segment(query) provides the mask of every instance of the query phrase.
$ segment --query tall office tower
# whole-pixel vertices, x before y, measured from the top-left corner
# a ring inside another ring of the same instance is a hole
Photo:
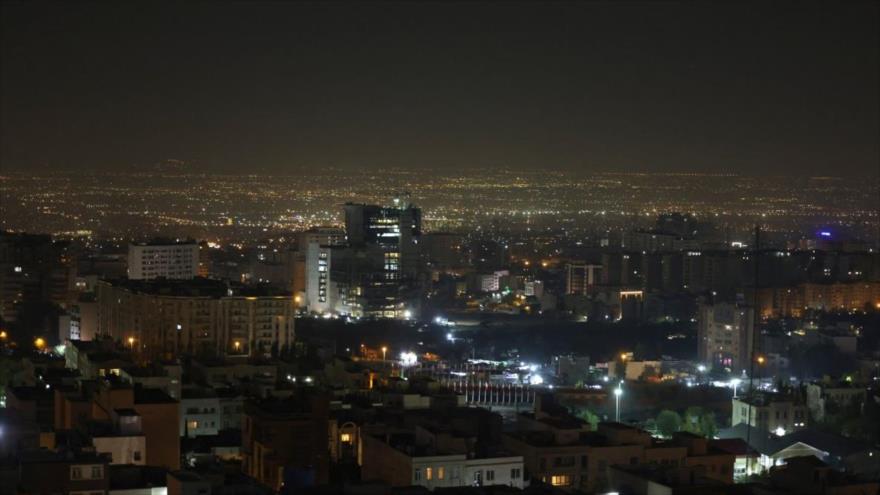
[[[719,303],[712,305],[701,305],[698,314],[698,357],[700,361],[730,368],[733,372],[738,374],[749,367],[754,336],[754,308],[726,303]]]
[[[168,240],[157,239],[146,243],[130,244],[128,258],[128,278],[132,280],[148,280],[158,278],[186,280],[195,278],[199,272],[200,253],[198,244],[193,241],[180,242]]]
[[[331,285],[338,287],[339,304],[352,314],[381,317],[401,317],[412,313],[406,304],[417,279],[422,270],[419,241],[421,236],[421,211],[404,200],[395,199],[392,207],[349,203],[345,205],[346,229],[348,243],[346,247],[334,249],[331,255],[332,261]]]
[[[385,252],[386,278],[390,280],[401,278],[401,275],[413,277],[418,270],[419,253],[418,246],[421,234],[421,210],[405,200],[396,198],[392,207],[349,203],[345,205],[345,219],[348,244],[353,247],[376,246]]]
[[[297,234],[297,250],[289,252],[287,264],[292,281],[289,287],[294,294],[298,307],[305,308],[311,312],[322,313],[333,310],[335,303],[334,297],[338,291],[329,289],[330,265],[333,246],[341,246],[345,244],[345,230],[333,227],[316,227]]]
[[[566,286],[566,294],[587,295],[589,288],[599,283],[600,279],[600,275],[601,265],[588,263],[581,261],[574,261],[566,264],[566,276],[565,280]]]
[[[314,227],[305,231],[297,233],[297,249],[304,252],[308,245],[313,243],[324,246],[344,245],[346,240],[346,233],[343,229],[335,227]]]
[[[324,313],[336,310],[338,291],[330,278],[330,272],[332,256],[332,247],[315,242],[311,242],[305,246],[305,290],[306,306],[309,312],[316,313]]]

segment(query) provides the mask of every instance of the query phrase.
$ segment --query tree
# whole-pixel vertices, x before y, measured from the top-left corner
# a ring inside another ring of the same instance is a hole
[[[658,415],[656,419],[656,423],[659,433],[665,437],[670,437],[681,429],[682,420],[679,414],[671,410],[663,410]]]
[[[710,438],[714,436],[717,431],[715,416],[711,411],[698,407],[694,406],[688,408],[685,412],[681,429],[685,431]]]
[[[575,416],[581,419],[590,424],[591,430],[596,431],[600,420],[599,416],[589,409],[585,408],[580,408],[575,415]]]

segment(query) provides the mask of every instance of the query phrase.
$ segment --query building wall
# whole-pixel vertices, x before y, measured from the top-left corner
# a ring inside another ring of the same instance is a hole
[[[93,437],[92,441],[97,453],[106,453],[111,455],[111,464],[123,464],[146,465],[146,438],[142,435],[135,436],[125,436]]]
[[[133,244],[129,245],[128,264],[128,278],[135,280],[144,280],[162,277],[169,279],[192,279],[198,275],[199,267],[199,246],[193,242],[188,244],[147,245]]]
[[[806,405],[799,405],[789,401],[781,401],[771,402],[766,405],[751,405],[740,398],[734,398],[732,402],[732,426],[742,423],[749,424],[754,427],[767,432],[775,432],[779,427],[788,433],[806,427],[809,419],[809,412]]]
[[[180,468],[179,410],[179,404],[176,402],[150,404],[140,403],[135,403],[134,408],[142,418],[143,432],[146,439],[146,465],[161,466],[171,470],[176,470]]]
[[[294,335],[295,302],[292,296],[240,297],[180,297],[135,293],[107,282],[98,282],[97,287],[99,333],[124,341],[133,336],[139,344],[138,352],[152,357],[171,356],[184,352],[206,352],[219,355],[238,354],[262,355],[271,353],[275,345],[279,348],[293,343]]]
[[[698,359],[703,362],[729,367],[736,373],[749,367],[754,335],[754,313],[751,308],[741,307],[731,304],[722,303],[701,306],[698,315]]]

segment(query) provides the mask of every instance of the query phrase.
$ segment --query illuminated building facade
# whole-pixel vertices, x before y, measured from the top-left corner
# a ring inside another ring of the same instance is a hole
[[[566,286],[566,294],[581,295],[587,295],[590,287],[596,285],[600,280],[601,265],[587,263],[583,262],[574,261],[566,264],[566,276],[565,280]]]
[[[413,315],[408,303],[412,298],[415,283],[421,270],[421,259],[419,242],[421,235],[421,210],[401,199],[395,199],[392,207],[349,203],[345,205],[345,214],[347,246],[333,248],[329,256],[331,260],[331,279],[328,289],[340,298],[336,304],[341,312],[357,316],[389,318],[401,318]]]
[[[754,312],[753,308],[727,303],[700,306],[698,313],[698,361],[729,368],[735,373],[739,373],[749,366],[754,336]]]
[[[134,280],[148,280],[156,278],[177,279],[191,279],[198,276],[200,267],[200,252],[199,245],[194,242],[174,242],[157,240],[152,242],[129,245],[128,256],[128,278]]]
[[[98,308],[98,334],[111,336],[116,340],[130,343],[135,352],[150,357],[173,356],[182,353],[259,356],[272,354],[294,342],[295,299],[289,294],[254,290],[206,279],[195,279],[190,281],[101,281],[96,285]]]

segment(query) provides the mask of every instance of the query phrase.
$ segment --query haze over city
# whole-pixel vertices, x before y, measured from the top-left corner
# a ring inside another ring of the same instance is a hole
[[[0,495],[357,494],[568,495],[879,495],[880,483],[880,5],[875,1],[739,2],[735,1],[157,2],[0,2]]]

